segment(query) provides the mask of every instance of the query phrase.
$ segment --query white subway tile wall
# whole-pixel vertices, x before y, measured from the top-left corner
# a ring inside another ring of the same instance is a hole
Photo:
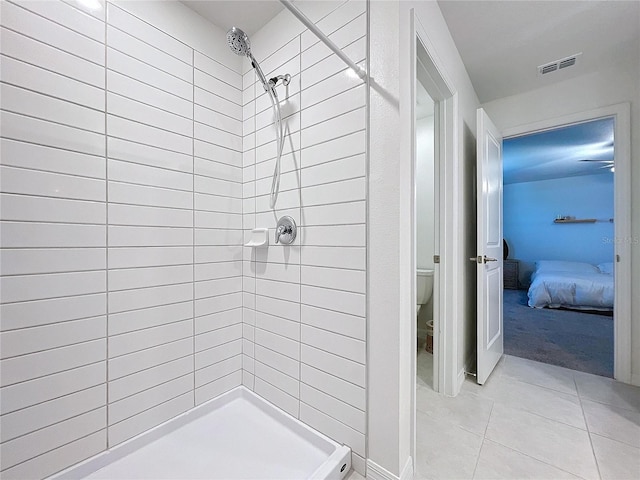
[[[182,42],[121,7],[107,2],[105,9],[90,12],[74,1],[10,1],[1,3],[1,116],[0,214],[1,360],[0,475],[4,478],[43,478],[140,433],[242,383],[242,74]]]
[[[281,167],[280,191],[275,211],[268,206],[276,153],[275,133],[270,102],[252,69],[245,65],[242,85],[244,228],[246,240],[253,228],[271,228],[269,249],[244,249],[243,260],[244,322],[243,339],[243,384],[319,431],[352,448],[354,468],[364,475],[366,400],[366,90],[360,79],[335,55],[309,31],[284,21],[290,13],[284,11],[252,36],[252,44],[260,51],[259,61],[267,77],[288,73],[292,78],[289,87],[277,86],[287,135]],[[358,0],[341,2],[317,2],[325,5],[299,5],[357,64],[366,60],[366,2]],[[277,218],[290,214],[298,224],[298,237],[292,246],[274,245],[273,233]]]
[[[242,383],[319,431],[353,448],[353,468],[364,474],[366,363],[366,91],[360,80],[310,32],[284,11],[253,36],[254,53],[268,77],[288,72],[292,77],[289,87],[278,87],[286,130],[280,191],[275,211],[268,206],[276,148],[271,103],[248,63],[232,65],[214,52],[203,53],[140,17],[141,8],[107,2],[103,10],[91,11],[76,2],[60,0],[1,1],[0,54],[1,77],[0,246],[0,473],[3,478],[43,478],[122,442]],[[350,0],[301,4],[301,8],[357,63],[366,61],[366,1]],[[274,245],[273,232],[278,217],[291,214],[299,225],[298,238],[293,246]],[[255,226],[271,229],[269,249],[242,247]],[[211,26],[221,40],[225,33]]]
[[[107,448],[106,362],[107,358],[106,247],[107,211],[105,143],[105,19],[92,17],[68,4],[43,2],[2,3],[0,41],[1,96],[0,237],[0,351],[1,477],[6,478],[40,478]]]

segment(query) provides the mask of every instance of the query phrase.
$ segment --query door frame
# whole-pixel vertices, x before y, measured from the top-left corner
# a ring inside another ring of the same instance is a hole
[[[426,30],[417,17],[414,9],[409,9],[407,36],[409,66],[400,81],[400,107],[410,114],[402,119],[403,143],[409,158],[402,165],[400,192],[400,238],[409,238],[410,242],[402,242],[400,250],[400,282],[402,311],[408,312],[399,321],[410,322],[410,336],[405,343],[407,362],[410,366],[411,424],[411,456],[416,460],[416,369],[416,339],[417,335],[416,316],[416,147],[416,122],[415,115],[417,64],[418,58],[427,74],[425,87],[435,103],[434,122],[438,127],[437,132],[434,165],[438,174],[438,195],[436,199],[439,235],[436,241],[436,254],[440,255],[440,263],[434,265],[434,361],[437,354],[437,368],[434,375],[439,393],[450,396],[457,394],[459,379],[456,369],[458,350],[458,335],[459,299],[463,295],[456,273],[459,268],[459,237],[456,233],[459,215],[458,119],[458,95],[436,54],[436,50]],[[422,48],[419,56],[419,43]]]
[[[614,184],[614,260],[619,259],[615,264],[614,295],[614,378],[621,382],[632,383],[631,366],[631,248],[632,241],[631,228],[631,180],[630,157],[631,140],[630,117],[630,103],[621,103],[613,105],[548,119],[504,129],[502,133],[504,140],[573,124],[604,118],[614,118],[614,163],[615,167]]]

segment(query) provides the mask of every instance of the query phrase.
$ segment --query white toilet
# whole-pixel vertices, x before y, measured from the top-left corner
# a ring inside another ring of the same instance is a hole
[[[434,270],[430,269],[417,269],[417,279],[416,283],[417,293],[417,314],[419,314],[421,307],[429,302],[432,296],[433,290],[433,278]]]

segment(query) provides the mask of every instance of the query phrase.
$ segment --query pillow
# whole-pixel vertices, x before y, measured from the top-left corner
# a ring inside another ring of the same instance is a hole
[[[594,265],[582,262],[564,261],[536,261],[536,273],[551,272],[585,273],[600,273],[599,268]]]
[[[605,262],[607,263],[602,263],[597,266],[601,273],[606,274],[613,274],[614,265],[613,262]]]

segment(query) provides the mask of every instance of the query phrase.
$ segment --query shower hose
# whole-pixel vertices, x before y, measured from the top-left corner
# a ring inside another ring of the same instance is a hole
[[[274,124],[276,132],[277,154],[272,181],[270,196],[270,208],[274,208],[278,197],[280,181],[281,159],[284,143],[284,135],[280,107],[275,87],[275,85],[268,84],[267,92],[271,101],[274,114]]]

